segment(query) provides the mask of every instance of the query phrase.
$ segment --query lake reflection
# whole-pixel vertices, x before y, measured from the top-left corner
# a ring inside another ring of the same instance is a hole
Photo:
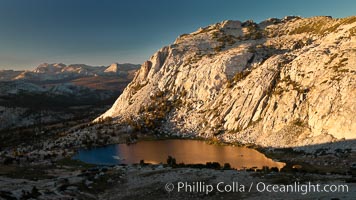
[[[124,144],[109,145],[104,147],[89,149],[81,149],[73,158],[89,163],[102,165],[123,164],[128,164],[139,163],[141,159],[148,163],[156,164],[159,163],[166,163],[167,158],[169,155],[174,157],[178,163],[194,164],[210,162],[218,162],[222,165],[225,163],[230,163],[231,167],[239,169],[255,167],[260,168],[264,166],[275,167],[282,168],[285,164],[281,162],[277,162],[268,158],[263,154],[253,149],[242,147],[211,145],[203,141],[193,140],[179,140],[176,139],[172,140],[142,141],[135,144],[128,145]]]

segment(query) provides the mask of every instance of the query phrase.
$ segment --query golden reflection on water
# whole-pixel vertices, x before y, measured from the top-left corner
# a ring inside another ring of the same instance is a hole
[[[124,160],[121,162],[128,164],[139,163],[141,159],[147,163],[151,163],[155,164],[160,163],[166,163],[167,157],[172,156],[176,159],[177,163],[194,164],[204,164],[207,162],[218,162],[222,165],[225,163],[230,163],[231,167],[238,169],[257,167],[258,168],[262,168],[263,166],[276,167],[280,169],[284,167],[285,163],[273,161],[272,159],[268,158],[263,154],[255,150],[244,147],[240,147],[215,145],[210,145],[203,141],[193,140],[160,140],[156,141],[142,141],[136,144],[127,145],[125,144],[117,144],[117,154]]]

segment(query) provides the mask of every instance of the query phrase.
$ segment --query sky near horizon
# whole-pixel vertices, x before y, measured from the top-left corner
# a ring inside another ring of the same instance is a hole
[[[50,63],[61,62],[67,64],[80,63],[92,65],[109,65],[114,62],[141,64],[155,52],[163,46],[173,43],[178,35],[195,31],[199,28],[228,19],[244,21],[250,19],[258,22],[271,17],[281,18],[288,15],[296,15],[304,17],[327,15],[337,18],[356,15],[356,0],[296,0],[292,1],[280,0],[246,0],[242,1],[234,0],[181,0],[177,1],[159,0],[148,1],[144,0],[25,0],[0,0],[0,69],[32,69],[44,62]]]

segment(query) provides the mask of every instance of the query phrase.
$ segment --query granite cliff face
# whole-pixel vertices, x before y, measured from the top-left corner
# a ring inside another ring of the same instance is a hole
[[[202,28],[195,32],[179,36],[173,44],[162,48],[143,64],[133,80],[111,108],[99,118],[111,117],[119,122],[126,123],[138,129],[154,129],[167,134],[190,135],[206,137],[216,137],[223,140],[277,147],[314,144],[346,139],[356,139],[356,16],[340,19],[333,19],[329,17],[316,17],[310,18],[288,17],[281,19],[269,19],[258,24],[251,21],[226,21]]]

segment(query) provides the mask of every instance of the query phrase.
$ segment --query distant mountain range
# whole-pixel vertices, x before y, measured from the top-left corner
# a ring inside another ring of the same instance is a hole
[[[9,70],[0,70],[0,81],[25,80],[34,81],[57,80],[71,78],[93,76],[99,76],[122,75],[122,74],[126,75],[131,72],[139,68],[139,65],[131,64],[127,63],[123,64],[114,63],[107,67],[105,66],[91,66],[83,64],[74,64],[66,65],[62,63],[52,63],[54,64],[43,63],[33,70],[25,70],[21,71]]]
[[[48,123],[65,120],[78,117],[78,112],[82,117],[82,113],[78,107],[79,106],[94,106],[99,109],[113,103],[116,98],[133,78],[136,71],[141,65],[129,64],[130,63],[122,64],[114,63],[109,66],[91,66],[83,64],[74,64],[66,65],[62,63],[54,63],[52,64],[44,63],[32,70],[21,71],[7,70],[0,70],[0,121],[1,119],[0,129],[35,125],[40,112],[41,112],[42,123]],[[90,113],[95,116],[97,113]],[[73,105],[77,108],[72,109]]]

